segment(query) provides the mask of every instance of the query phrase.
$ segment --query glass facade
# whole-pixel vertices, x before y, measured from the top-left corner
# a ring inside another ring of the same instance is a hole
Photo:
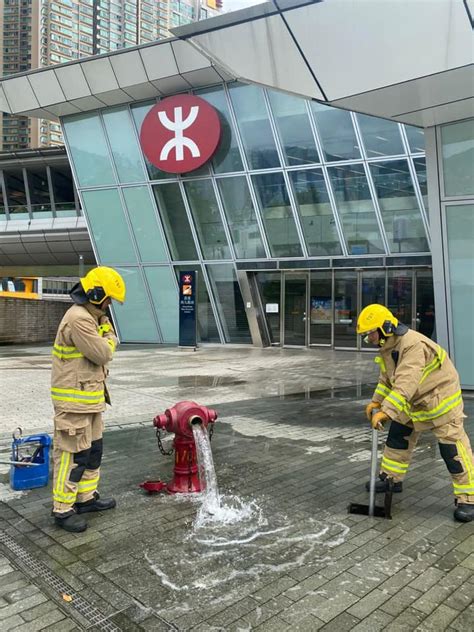
[[[177,272],[185,269],[198,271],[198,331],[202,342],[251,343],[250,329],[237,273],[238,267],[270,265],[295,268],[335,268],[350,256],[354,267],[364,267],[370,258],[404,255],[409,267],[411,256],[429,255],[425,196],[427,175],[423,168],[422,136],[417,129],[405,130],[401,125],[332,108],[254,86],[231,83],[195,91],[218,111],[223,130],[220,144],[210,163],[197,171],[180,176],[164,173],[148,163],[141,151],[138,140],[141,125],[154,100],[62,118],[62,123],[98,262],[119,268],[127,273],[132,288],[130,292],[143,310],[138,318],[129,302],[115,311],[122,340],[132,342],[177,342]],[[334,282],[329,271],[314,272],[308,287],[315,284],[315,296],[327,296],[329,283],[335,282],[339,291],[352,283],[350,273],[340,271]],[[353,334],[344,314],[356,308],[341,304],[340,295],[331,295],[339,313],[337,335],[342,341]],[[328,325],[316,318],[309,336],[315,341],[323,339]],[[274,341],[279,341],[279,333],[273,332]],[[273,291],[281,281],[270,284]]]

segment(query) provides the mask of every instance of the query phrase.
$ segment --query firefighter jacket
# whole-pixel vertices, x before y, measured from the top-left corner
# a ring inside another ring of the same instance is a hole
[[[429,427],[438,426],[460,417],[464,417],[462,396],[458,373],[444,349],[419,332],[406,328],[406,334],[389,336],[375,361],[379,364],[380,372],[379,379],[372,400],[381,403],[381,409],[391,419],[403,424],[412,421],[416,429],[422,430]]]
[[[118,342],[111,324],[104,312],[94,305],[88,303],[84,305],[73,305],[65,314],[59,326],[53,348],[51,395],[56,412],[91,413],[102,412],[105,408],[105,402],[110,403],[105,383],[108,371],[107,364],[111,361]]]

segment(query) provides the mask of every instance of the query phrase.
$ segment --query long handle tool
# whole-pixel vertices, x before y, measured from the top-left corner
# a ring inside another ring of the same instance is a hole
[[[383,508],[375,504],[375,488],[377,475],[378,447],[378,430],[373,428],[372,433],[371,466],[370,472],[369,499],[369,505],[354,503],[350,503],[348,509],[349,513],[357,514],[380,517],[391,519],[391,507],[393,488],[393,481],[387,478],[387,490],[385,493],[385,500]]]

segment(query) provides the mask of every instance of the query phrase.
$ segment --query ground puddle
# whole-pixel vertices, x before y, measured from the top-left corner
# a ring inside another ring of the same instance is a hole
[[[196,424],[193,429],[200,467],[201,493],[168,497],[167,502],[191,502],[199,505],[195,518],[184,538],[178,560],[174,555],[150,549],[145,552],[145,560],[161,584],[164,593],[155,607],[158,612],[169,620],[175,620],[186,612],[205,607],[209,612],[222,610],[223,604],[252,593],[268,581],[267,576],[286,574],[309,563],[331,564],[328,551],[344,541],[349,529],[343,524],[309,518],[307,514],[293,514],[290,520],[283,512],[275,510],[274,501],[264,498],[252,498],[219,492],[210,443],[206,428]]]

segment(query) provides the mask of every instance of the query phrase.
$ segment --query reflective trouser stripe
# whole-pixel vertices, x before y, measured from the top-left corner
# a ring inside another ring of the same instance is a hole
[[[453,481],[454,494],[456,495],[469,494],[467,495],[474,494],[474,467],[468,454],[465,447],[461,441],[457,441],[456,444],[459,456],[460,456],[465,470],[468,476],[468,484],[459,484]]]
[[[434,409],[427,411],[422,411],[414,413],[409,413],[412,421],[419,422],[432,420],[445,414],[453,409],[462,403],[462,394],[460,389],[453,395],[441,401],[441,403]]]
[[[88,479],[79,481],[78,486],[78,494],[96,490],[98,486],[99,478],[98,476],[97,478],[86,480]]]
[[[387,458],[387,457],[383,456],[382,458],[381,467],[390,471],[402,474],[406,474],[407,470],[408,470],[409,464],[396,461]]]
[[[390,389],[382,383],[379,382],[376,387],[375,392],[376,394],[380,395],[385,398],[390,392]]]
[[[56,482],[56,486],[53,490],[53,500],[62,503],[73,504],[76,499],[76,494],[64,491],[65,487],[66,477],[69,471],[71,458],[71,453],[67,452],[62,452],[61,457],[58,477]]]

